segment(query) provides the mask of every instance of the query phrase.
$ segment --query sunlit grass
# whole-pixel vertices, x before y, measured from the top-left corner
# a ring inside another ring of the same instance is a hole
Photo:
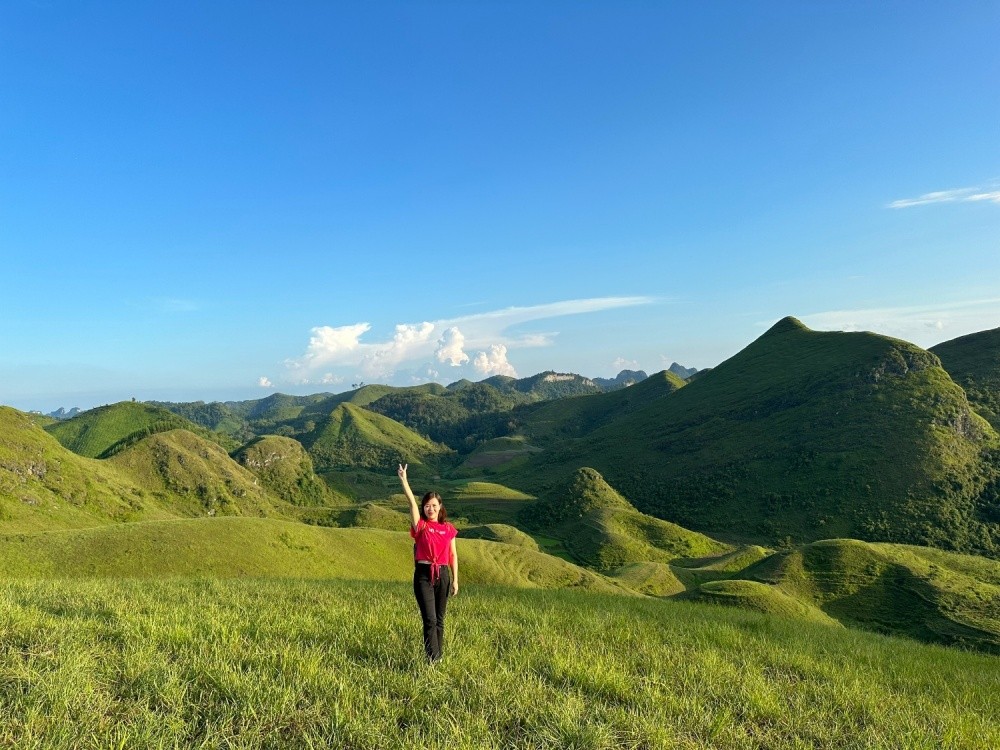
[[[547,747],[609,748],[920,747],[985,748],[1000,745],[1000,662],[996,658],[729,609],[568,591],[544,592],[468,587],[450,604],[446,658],[432,668],[423,663],[416,606],[406,583],[181,579],[161,581],[18,581],[0,586],[0,746],[27,748],[184,747],[241,748],[280,747],[420,748]]]

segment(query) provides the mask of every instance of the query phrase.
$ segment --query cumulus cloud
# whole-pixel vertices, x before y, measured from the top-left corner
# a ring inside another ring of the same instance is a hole
[[[350,354],[356,351],[360,346],[360,337],[370,329],[370,323],[362,323],[338,327],[324,326],[318,326],[311,329],[311,337],[305,354],[300,360],[290,360],[286,363],[293,368],[305,367],[309,368],[329,364],[339,363],[348,359]]]
[[[473,362],[474,369],[484,376],[503,375],[518,377],[515,369],[507,359],[507,347],[501,344],[494,344],[489,347],[488,351],[482,351],[477,354]]]
[[[506,351],[516,348],[552,346],[557,334],[514,330],[518,326],[540,320],[654,303],[655,298],[634,296],[580,299],[530,306],[507,308],[442,320],[397,324],[391,339],[371,342],[362,339],[372,329],[368,322],[336,327],[320,325],[312,329],[308,346],[302,357],[285,360],[290,381],[299,384],[315,382],[321,372],[336,372],[342,376],[347,368],[352,368],[351,377],[382,378],[407,375],[406,368],[420,362],[436,361],[454,367],[464,366],[483,372],[470,362],[469,351],[482,351],[476,359],[492,374],[499,372],[510,374],[514,369],[506,359]],[[493,346],[503,346],[503,356],[498,358]]]
[[[429,340],[435,328],[434,323],[424,322],[419,324],[400,324],[396,326],[393,339],[386,343],[371,345],[361,360],[360,366],[363,373],[369,377],[381,377],[391,374],[397,365],[417,354]]]
[[[457,327],[450,327],[444,331],[438,342],[438,347],[435,354],[438,361],[444,363],[446,362],[454,367],[459,366],[469,361],[469,357],[464,351],[465,337]]]
[[[269,378],[263,376],[258,379],[258,386],[265,388],[273,388],[274,386],[272,382]]]
[[[929,192],[915,198],[900,199],[890,203],[888,207],[896,209],[939,203],[980,202],[991,202],[1000,204],[1000,190],[975,187],[969,187],[939,191]]]

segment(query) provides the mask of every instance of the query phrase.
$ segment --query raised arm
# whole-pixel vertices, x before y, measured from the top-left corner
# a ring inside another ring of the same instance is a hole
[[[401,481],[402,487],[410,505],[411,527],[416,530],[420,520],[420,514],[416,499],[408,483],[407,472],[408,464],[399,464],[397,473]]]

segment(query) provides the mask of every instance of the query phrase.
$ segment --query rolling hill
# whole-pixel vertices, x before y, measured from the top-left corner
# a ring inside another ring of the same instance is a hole
[[[93,526],[98,524],[144,517],[147,510],[142,489],[135,481],[104,462],[79,456],[62,446],[53,436],[34,424],[34,417],[8,407],[0,407],[0,528],[7,530],[39,530]]]
[[[88,529],[0,536],[0,576],[12,577],[167,578],[180,576],[310,578],[403,582],[413,578],[412,542],[408,533],[368,528],[324,528],[275,519],[229,518],[173,520],[111,525]],[[580,588],[596,592],[626,594],[631,592],[600,575],[528,548],[478,539],[459,539],[462,582],[474,585],[498,585],[522,588]]]
[[[671,394],[686,385],[677,375],[668,371],[662,371],[627,387],[606,393],[574,397],[550,401],[519,408],[514,415],[517,425],[518,432],[539,445],[552,443],[563,439],[579,437],[647,406],[652,402]]]
[[[264,487],[280,499],[295,505],[323,505],[335,501],[339,503],[347,502],[347,498],[337,495],[315,474],[311,457],[297,440],[280,436],[264,436],[255,439],[238,450],[233,456],[236,461],[257,476]]]
[[[816,542],[766,558],[741,572],[738,579],[703,584],[698,598],[719,600],[725,597],[738,605],[766,611],[788,612],[803,606],[802,614],[811,619],[821,619],[818,612],[845,625],[932,642],[969,647],[1000,654],[1000,562],[921,547],[837,539]]]
[[[517,469],[525,489],[536,490],[555,476],[582,465],[593,466],[641,510],[693,529],[766,544],[843,537],[922,544],[957,550],[1000,554],[996,489],[997,466],[988,459],[999,441],[996,431],[970,407],[963,391],[941,367],[936,356],[906,342],[868,333],[813,332],[793,318],[785,318],[735,356],[672,393],[583,436],[530,459],[531,470]]]
[[[131,478],[162,507],[174,514],[182,516],[215,515],[272,515],[276,513],[275,501],[255,475],[232,459],[220,446],[186,430],[176,429],[151,435],[111,457],[106,462]]]
[[[49,425],[46,429],[67,448],[77,454],[93,458],[105,458],[152,434],[174,429],[185,429],[218,443],[230,451],[238,446],[235,441],[227,436],[211,432],[164,408],[150,404],[125,401],[89,410],[70,419]]]
[[[430,441],[393,420],[349,403],[341,403],[328,416],[318,421],[313,431],[299,437],[319,470],[337,467],[356,467],[389,471],[399,462],[419,465],[439,462],[451,453],[447,447]]]
[[[592,468],[584,467],[575,472],[568,481],[545,491],[536,502],[522,512],[522,517],[527,524],[561,540],[566,548],[576,559],[593,568],[605,572],[633,563],[666,563],[682,558],[700,558],[730,551],[731,547],[671,523],[639,512]]]

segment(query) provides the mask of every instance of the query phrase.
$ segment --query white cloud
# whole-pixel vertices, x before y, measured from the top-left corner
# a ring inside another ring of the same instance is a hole
[[[300,359],[286,361],[286,365],[293,369],[302,368],[310,368],[349,361],[349,355],[360,348],[360,337],[370,329],[370,324],[366,323],[357,324],[337,327],[323,326],[318,326],[311,329],[311,337],[305,355]]]
[[[984,190],[978,187],[968,187],[941,191],[929,192],[915,198],[909,198],[897,200],[890,203],[889,207],[895,209],[939,203],[976,202],[992,202],[1000,204],[1000,190]]]
[[[404,369],[417,363],[435,360],[455,367],[469,365],[469,350],[482,350],[487,367],[494,367],[491,353],[493,345],[502,345],[505,351],[516,348],[552,346],[557,332],[510,332],[515,327],[532,321],[654,303],[654,297],[608,297],[571,300],[532,306],[514,307],[442,320],[397,324],[391,340],[369,342],[361,339],[372,328],[368,322],[338,327],[320,326],[313,328],[306,352],[301,357],[286,360],[285,364],[292,382],[303,385],[316,380],[318,373],[343,368],[353,368],[352,376],[387,379],[394,375],[405,375]],[[504,353],[503,362],[494,365],[513,371]],[[442,331],[436,339],[431,334]]]
[[[419,324],[400,324],[396,326],[393,339],[388,342],[369,346],[360,363],[361,370],[367,377],[383,377],[392,373],[397,365],[423,350],[435,327],[433,323],[424,322]]]
[[[490,346],[488,351],[482,351],[477,354],[473,362],[474,369],[484,376],[503,375],[517,377],[517,372],[507,359],[507,347],[501,344],[495,344]]]
[[[269,378],[263,376],[258,379],[258,386],[265,388],[273,388],[274,386],[272,382]]]
[[[627,360],[621,357],[618,357],[613,361],[612,366],[617,369],[629,369],[636,370],[640,369],[638,361],[634,360]]]
[[[1000,191],[988,191],[990,192],[979,193],[969,196],[966,200],[970,202],[985,201],[992,202],[1000,204]]]
[[[465,353],[463,349],[465,341],[465,337],[457,327],[450,327],[444,331],[441,338],[438,342],[438,347],[435,353],[437,360],[442,363],[446,362],[454,367],[459,366],[469,361],[469,356]]]
[[[345,379],[343,376],[336,376],[332,373],[325,373],[321,378],[319,382],[324,385],[335,385],[343,383]]]

